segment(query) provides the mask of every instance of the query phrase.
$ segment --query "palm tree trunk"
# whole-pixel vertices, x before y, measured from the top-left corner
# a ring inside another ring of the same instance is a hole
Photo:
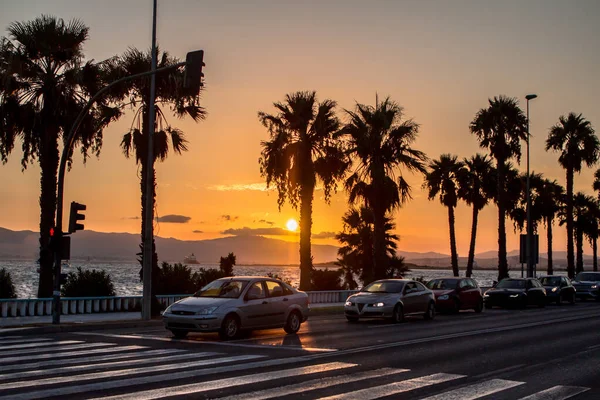
[[[448,210],[449,227],[450,235],[451,259],[452,268],[454,276],[459,276],[458,263],[458,258],[456,245],[455,228],[455,224],[454,207],[450,206],[449,205]]]
[[[567,195],[566,203],[567,209],[567,219],[566,223],[567,229],[567,267],[568,277],[573,280],[575,273],[574,259],[573,226],[573,168],[569,167],[567,169],[567,174],[566,178],[567,188],[566,187]]]
[[[55,221],[57,189],[57,176],[59,160],[58,141],[57,142],[58,134],[51,127],[41,134],[39,163],[41,170],[41,174],[40,183],[41,187],[40,200],[40,207],[41,211],[40,218],[40,270],[38,290],[38,298],[47,298],[52,297],[53,289],[53,256],[52,252],[49,248],[50,240],[50,229],[55,226]]]
[[[592,240],[593,259],[593,270],[594,272],[598,271],[597,264],[597,237],[593,237]]]
[[[547,274],[549,275],[553,275],[553,267],[552,244],[552,226],[553,218],[551,217],[547,217],[547,247],[548,257]]]
[[[311,184],[309,183],[303,186],[301,190],[300,209],[300,290],[310,290],[313,266],[312,264],[311,245],[312,215],[312,204],[314,192],[314,182]]]
[[[385,171],[383,165],[380,163],[373,167],[371,174],[371,178],[374,189],[374,198],[369,199],[369,205],[373,211],[374,238],[373,247],[373,257],[374,261],[372,278],[375,280],[386,278],[387,261],[385,231],[385,215],[387,208],[386,199],[384,193]]]
[[[498,160],[497,165],[498,176],[497,189],[498,223],[498,243],[499,247],[498,252],[498,281],[509,277],[506,249],[506,235],[505,220],[504,187],[505,165],[504,160]]]
[[[473,205],[472,225],[470,242],[468,259],[467,263],[466,276],[471,277],[473,269],[474,262],[474,258],[476,242],[477,227],[478,221],[478,213],[479,211],[475,205]]]
[[[576,231],[576,245],[577,249],[576,258],[576,273],[582,272],[583,270],[583,229],[577,228]]]

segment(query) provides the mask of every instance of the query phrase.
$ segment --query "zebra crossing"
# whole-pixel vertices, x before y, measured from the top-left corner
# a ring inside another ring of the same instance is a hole
[[[0,400],[23,400],[49,398],[122,400],[129,399],[145,400],[182,396],[189,398],[207,398],[223,400],[250,400],[292,398],[301,394],[312,399],[341,399],[364,400],[385,398],[404,398],[428,400],[473,400],[478,399],[565,400],[587,392],[591,388],[571,386],[555,386],[529,389],[527,382],[499,379],[486,379],[475,382],[470,381],[468,376],[441,372],[423,375],[409,369],[397,368],[368,369],[360,364],[329,360],[325,357],[300,356],[283,358],[271,358],[261,354],[231,354],[215,351],[199,351],[193,348],[156,349],[148,346],[119,344],[108,341],[88,343],[83,340],[57,340],[45,338],[15,337],[0,337]]]

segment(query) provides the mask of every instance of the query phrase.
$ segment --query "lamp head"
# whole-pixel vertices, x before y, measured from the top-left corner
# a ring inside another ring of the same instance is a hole
[[[530,94],[525,96],[526,100],[530,100],[534,99],[538,97],[536,94]]]

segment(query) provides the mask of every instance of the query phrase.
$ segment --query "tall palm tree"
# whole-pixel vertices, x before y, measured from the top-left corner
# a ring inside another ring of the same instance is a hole
[[[349,276],[358,275],[363,284],[368,284],[374,280],[374,213],[370,208],[363,206],[358,209],[353,207],[343,216],[344,230],[336,235],[336,239],[343,245],[337,252],[340,257],[338,261]],[[397,244],[399,237],[391,232],[395,227],[390,216],[386,216],[384,225],[386,254],[389,262],[384,277],[392,277],[400,275],[408,271],[403,262],[403,258],[396,256]]]
[[[598,270],[597,256],[598,245],[597,247],[597,241],[600,234],[599,220],[600,216],[600,204],[597,199],[590,198],[591,201],[588,203],[587,216],[585,220],[585,226],[583,230],[585,235],[589,241],[592,247],[593,259],[593,270],[596,271]]]
[[[458,177],[458,196],[468,204],[472,206],[472,224],[469,251],[466,272],[466,277],[471,277],[473,269],[475,251],[478,220],[478,214],[488,203],[493,196],[493,190],[492,177],[495,172],[490,159],[485,155],[477,154],[469,159],[463,159],[464,167]]]
[[[146,78],[129,81],[115,88],[111,94],[119,105],[132,107],[134,117],[129,131],[124,134],[120,146],[126,158],[133,156],[140,167],[141,213],[141,231],[142,241],[140,245],[139,262],[143,265],[143,247],[146,223],[153,223],[145,219],[146,199],[146,185],[152,186],[153,207],[156,202],[156,173],[153,166],[153,162],[166,160],[170,150],[178,154],[188,150],[184,132],[170,125],[167,119],[168,112],[179,118],[191,117],[196,123],[205,118],[205,110],[199,104],[199,95],[189,93],[183,86],[184,71],[180,69],[156,75],[155,98],[155,127],[149,128],[150,88],[150,78]],[[144,52],[131,47],[121,56],[113,60],[106,72],[113,79],[151,70],[151,50]],[[181,62],[176,58],[172,57],[166,52],[160,52],[157,48],[157,68],[166,67]],[[158,258],[153,233],[152,235],[152,280],[156,281],[159,276]],[[148,162],[148,135],[153,131],[153,157],[152,164]],[[158,313],[157,304],[154,300],[150,310],[154,316]],[[147,182],[147,168],[153,168],[151,181]],[[142,277],[142,270],[140,270],[140,280]],[[152,298],[156,292],[153,289]]]
[[[581,114],[569,113],[568,117],[562,116],[559,119],[559,123],[550,128],[549,134],[545,144],[546,151],[551,149],[560,153],[559,158],[559,163],[566,171],[566,215],[567,237],[567,269],[569,278],[573,278],[575,270],[574,261],[573,234],[574,234],[573,217],[573,192],[574,172],[579,173],[584,163],[591,168],[598,160],[600,148],[600,143],[590,122],[585,119]]]
[[[552,226],[555,218],[559,212],[564,201],[564,188],[555,181],[544,179],[542,183],[542,188],[537,199],[546,228],[547,234],[547,250],[548,258],[547,271],[548,275],[553,275],[553,233]]]
[[[509,190],[509,197],[513,200],[507,202],[507,208],[508,214],[514,223],[515,229],[521,232],[526,228],[527,216],[527,173],[519,174],[512,178],[518,181],[511,183],[515,190]],[[542,174],[536,173],[532,171],[529,175],[530,185],[530,199],[531,203],[530,212],[533,234],[537,233],[539,223],[543,221],[542,209],[540,202],[540,197],[544,188],[544,180]],[[512,180],[508,177],[507,182]]]
[[[350,120],[339,132],[346,140],[349,154],[354,158],[355,164],[354,173],[346,180],[346,188],[349,193],[349,201],[351,205],[362,197],[366,206],[372,209],[374,214],[374,279],[384,278],[387,264],[385,244],[385,217],[387,213],[402,205],[411,198],[411,188],[402,173],[402,169],[425,174],[427,157],[424,153],[411,147],[418,135],[418,125],[411,120],[403,120],[403,109],[388,97],[380,102],[377,98],[375,106],[357,104],[355,111],[345,110]]]
[[[67,22],[59,18],[44,15],[31,21],[11,23],[8,28],[9,37],[0,39],[0,158],[6,163],[16,141],[21,140],[23,153],[21,164],[24,171],[36,158],[41,170],[40,187],[40,272],[38,297],[51,297],[53,288],[52,255],[49,249],[50,230],[55,224],[57,185],[57,174],[59,162],[59,143],[65,139],[74,121],[89,99],[101,86],[101,65],[84,59],[83,46],[88,37],[89,28],[76,19]],[[102,143],[102,129],[111,121],[120,115],[118,109],[109,108],[102,98],[84,119],[76,138],[75,146],[80,146],[85,161],[90,153],[98,156]]]
[[[488,100],[489,106],[478,111],[470,126],[471,133],[476,134],[481,148],[488,148],[492,157],[496,160],[497,180],[497,187],[496,202],[498,206],[498,242],[499,246],[498,253],[498,280],[508,277],[508,267],[506,249],[506,236],[505,217],[506,211],[504,201],[505,191],[503,186],[506,164],[510,160],[514,158],[519,162],[521,153],[520,141],[527,139],[527,120],[516,99],[503,96],[499,96]]]
[[[596,203],[594,198],[579,191],[573,198],[573,206],[574,226],[575,236],[576,258],[576,274],[583,271],[583,243],[584,235],[592,230],[590,227],[592,219],[597,219],[596,208]],[[568,214],[565,213],[564,217],[564,221],[567,222]]]
[[[460,175],[464,174],[463,170],[465,167],[463,161],[458,161],[458,157],[448,154],[442,154],[439,160],[434,160],[430,162],[428,171],[425,176],[425,180],[423,187],[428,189],[428,197],[431,201],[438,195],[441,203],[448,208],[448,217],[451,253],[451,263],[454,276],[459,276],[458,257],[456,245],[455,226],[455,219],[454,210],[458,202],[458,189],[459,185],[458,180]]]
[[[312,205],[317,178],[323,183],[325,201],[328,201],[339,180],[344,176],[348,163],[342,149],[333,136],[339,128],[340,124],[335,112],[336,102],[327,99],[318,104],[315,91],[312,92],[298,92],[286,95],[285,101],[273,103],[277,114],[258,113],[259,119],[269,132],[270,140],[261,142],[262,150],[259,161],[261,175],[266,178],[267,187],[273,184],[278,190],[278,203],[280,210],[287,199],[294,208],[300,207],[300,290],[310,290],[312,269],[311,242],[312,216]]]

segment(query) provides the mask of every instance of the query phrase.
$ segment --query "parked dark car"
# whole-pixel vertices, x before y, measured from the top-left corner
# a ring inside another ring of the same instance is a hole
[[[572,283],[576,290],[576,297],[582,299],[594,299],[600,302],[600,272],[581,272],[576,275]]]
[[[451,278],[439,278],[429,281],[426,286],[435,293],[436,301],[436,309],[441,312],[445,311],[450,312],[459,312],[459,310],[472,309],[479,313],[484,309],[482,292],[478,285],[473,279],[467,278],[459,278],[453,277]]]
[[[494,288],[488,290],[484,295],[484,301],[486,308],[491,308],[495,306],[504,307],[513,307],[524,308],[530,305],[537,305],[540,307],[544,307],[546,303],[546,291],[539,281],[534,278],[527,278],[523,279],[515,278],[502,279]]]
[[[346,318],[350,322],[355,322],[362,318],[378,318],[391,319],[394,323],[403,322],[405,315],[422,315],[426,319],[433,319],[435,315],[435,295],[420,282],[406,279],[386,279],[376,281],[364,287],[360,292],[348,297],[344,309]]]
[[[567,276],[544,276],[539,278],[540,283],[543,285],[546,291],[546,298],[548,302],[555,302],[559,305],[566,301],[573,305],[575,301],[576,290]]]

